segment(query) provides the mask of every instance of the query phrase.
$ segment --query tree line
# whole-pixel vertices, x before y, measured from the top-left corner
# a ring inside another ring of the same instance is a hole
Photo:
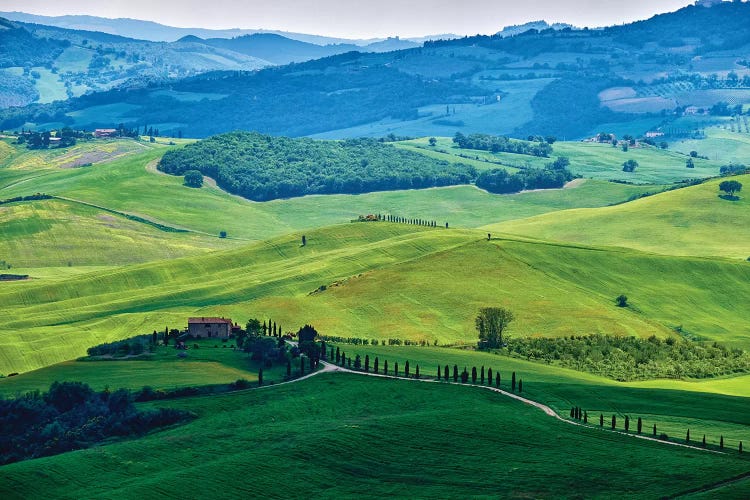
[[[453,142],[461,149],[468,149],[488,151],[494,153],[503,152],[540,157],[549,157],[552,152],[552,147],[550,143],[543,139],[539,141],[527,141],[515,139],[511,139],[506,136],[495,136],[487,134],[476,133],[466,136],[458,131],[453,138]]]
[[[476,178],[476,170],[471,166],[433,159],[417,153],[400,149],[373,139],[353,139],[341,141],[326,141],[304,138],[296,139],[245,132],[233,132],[212,137],[178,150],[168,151],[159,163],[159,170],[175,175],[183,175],[186,171],[195,170],[216,179],[218,185],[229,192],[257,201],[262,201],[315,194],[354,194],[375,191],[422,188],[470,183]]]
[[[640,380],[660,378],[709,378],[732,374],[750,372],[750,354],[740,349],[730,349],[718,343],[700,343],[677,339],[672,337],[662,340],[655,336],[644,339],[633,337],[602,335],[589,335],[554,338],[533,337],[527,338],[505,338],[507,353],[512,356],[561,366],[592,373],[621,381]]]

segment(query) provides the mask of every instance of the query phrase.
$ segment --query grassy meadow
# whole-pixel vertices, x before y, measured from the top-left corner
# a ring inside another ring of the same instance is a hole
[[[5,498],[25,498],[42,495],[92,497],[174,496],[179,491],[219,497],[256,496],[303,497],[315,492],[325,497],[398,495],[412,497],[525,496],[540,497],[661,497],[745,472],[748,463],[734,454],[715,454],[647,442],[595,429],[583,429],[558,422],[538,410],[487,391],[451,386],[367,378],[355,375],[333,374],[317,376],[296,384],[219,396],[200,397],[160,403],[195,412],[199,417],[191,423],[139,439],[0,467],[0,493]],[[230,478],[227,472],[252,466],[252,478]],[[578,475],[585,472],[587,480],[581,481]],[[164,467],[165,456],[169,456],[169,467]]]
[[[657,195],[621,205],[593,210],[582,209],[565,211],[550,215],[490,225],[485,228],[489,231],[497,231],[550,240],[572,242],[582,244],[627,247],[660,254],[731,258],[744,260],[750,257],[750,227],[747,223],[750,204],[748,196],[741,191],[739,200],[733,201],[720,198],[718,186],[722,179],[708,181],[700,185]],[[750,185],[750,176],[746,175],[735,178],[746,185]]]

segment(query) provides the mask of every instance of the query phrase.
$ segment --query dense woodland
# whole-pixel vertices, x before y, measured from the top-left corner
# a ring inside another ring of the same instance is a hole
[[[34,66],[40,66],[50,63],[71,43],[64,41],[36,37],[26,30],[7,20],[0,18],[0,68],[19,66],[29,67]]]
[[[124,389],[96,392],[87,385],[79,382],[54,382],[46,393],[32,392],[12,399],[0,399],[0,465],[27,459],[52,455],[72,450],[86,448],[108,438],[141,435],[155,428],[173,424],[191,418],[191,414],[180,410],[164,409],[140,411],[135,408],[130,391]]]
[[[219,186],[228,191],[256,201],[261,201],[312,194],[359,193],[388,190],[420,188],[471,183],[477,175],[475,169],[470,166],[438,160],[371,139],[362,139],[339,141],[318,141],[305,138],[295,139],[263,135],[258,133],[236,132],[209,138],[181,149],[166,152],[159,165],[160,170],[175,175],[181,175],[190,170],[199,170],[202,174],[215,178]]]
[[[515,356],[597,374],[621,381],[663,378],[706,378],[750,372],[750,355],[739,349],[729,349],[717,343],[709,344],[671,338],[662,340],[654,336],[647,339],[632,337],[617,337],[605,335],[591,335],[579,337],[559,338],[543,338],[535,337],[506,339],[508,353]]]

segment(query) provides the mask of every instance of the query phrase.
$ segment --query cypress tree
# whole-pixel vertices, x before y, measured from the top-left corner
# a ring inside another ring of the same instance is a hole
[[[263,371],[262,366],[260,369],[259,367],[258,378],[258,385],[261,386],[263,385]]]
[[[626,415],[625,418],[624,428],[626,432],[629,432],[629,428],[630,422],[629,416]]]
[[[487,385],[491,385],[493,380],[493,375],[492,370],[493,369],[489,368],[487,374]]]
[[[374,361],[374,367],[373,365],[374,373],[376,373],[377,375],[379,368],[379,359],[377,356]]]
[[[655,437],[657,434],[657,428],[656,424],[653,424],[653,436]]]
[[[603,415],[604,414],[600,413],[600,427],[603,427],[604,419]]]
[[[440,366],[438,366],[437,371],[437,381],[440,381],[441,379],[442,371],[442,367]]]
[[[322,341],[321,344],[321,348],[320,357],[323,359],[325,359],[327,354],[327,350],[326,345],[324,341]]]
[[[275,322],[273,324],[273,335],[274,337],[277,336],[277,326]]]
[[[383,373],[384,375],[388,375],[388,363],[386,359],[384,362],[384,366]]]
[[[398,368],[398,363],[396,362],[394,362],[394,376],[398,376],[399,371]]]
[[[330,350],[330,355],[329,359],[333,360],[335,359],[334,354],[334,349],[332,346]]]
[[[444,379],[445,381],[449,381],[449,366],[447,365],[445,365],[444,370]]]
[[[483,386],[484,385],[485,379],[485,367],[483,366],[481,366],[480,378],[480,382]]]
[[[419,365],[416,365],[415,374],[415,378],[418,379],[420,378],[419,367]]]
[[[706,437],[704,433],[702,441],[702,445],[705,449],[706,445]]]
[[[453,376],[454,382],[457,382],[458,380],[458,368],[456,364],[454,364],[453,371]]]
[[[410,368],[408,359],[405,363],[404,368],[405,377],[409,377]]]
[[[341,364],[344,368],[346,365],[346,357],[345,352],[342,352],[341,355]]]
[[[461,380],[464,384],[468,382],[469,375],[466,366],[461,374]]]
[[[640,434],[641,434],[642,430],[642,418],[640,417],[638,417],[637,426],[637,433]]]
[[[515,392],[516,384],[516,375],[515,371],[513,372],[512,373],[512,379],[511,386],[512,392]]]
[[[348,359],[347,357],[347,362],[348,368],[352,368],[352,360],[350,356]]]
[[[365,358],[365,363],[364,368],[366,373],[369,373],[369,355],[366,355]]]
[[[575,419],[575,408],[573,407],[571,407],[570,413],[570,417],[571,419]]]
[[[721,435],[720,438],[720,449],[723,449],[724,447],[724,442],[723,435]]]
[[[518,388],[520,394],[522,391],[522,379],[519,379]],[[579,412],[580,414],[580,409]]]
[[[686,443],[690,443],[690,431],[688,427],[686,435]]]
[[[300,373],[300,377],[304,376],[305,372],[304,361],[304,357],[302,356],[300,356],[299,361]]]
[[[472,379],[472,383],[475,384],[477,380],[477,371],[476,367],[472,367],[472,376],[471,374]]]
[[[741,455],[743,452],[743,448],[742,441],[739,441],[738,450]]]
[[[501,384],[501,377],[500,372],[496,372],[495,383],[496,381],[496,387],[499,388]]]
[[[266,336],[267,334],[267,326],[265,321],[264,320],[262,329],[263,333],[263,336]]]
[[[336,364],[340,364],[341,358],[340,349],[337,345],[336,350],[335,358]]]
[[[588,418],[587,413],[585,410],[584,413],[583,419],[585,424],[588,422]]]
[[[616,426],[616,416],[612,414],[611,425],[612,430],[615,430]]]

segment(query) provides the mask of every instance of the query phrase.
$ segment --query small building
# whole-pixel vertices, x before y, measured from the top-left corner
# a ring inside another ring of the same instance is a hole
[[[232,331],[232,323],[231,319],[212,317],[192,317],[188,319],[188,336],[196,338],[229,338]]]
[[[115,137],[117,133],[117,129],[95,129],[94,132],[94,136],[97,138]]]
[[[647,131],[645,135],[646,138],[654,138],[661,137],[665,135],[663,132],[659,131]]]

